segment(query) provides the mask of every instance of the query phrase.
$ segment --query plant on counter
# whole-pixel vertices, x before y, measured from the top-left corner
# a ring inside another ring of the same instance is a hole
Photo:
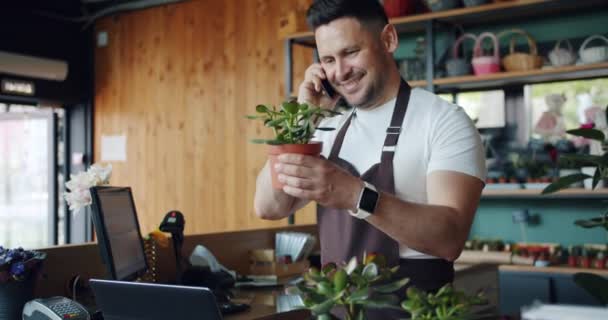
[[[295,101],[287,101],[282,103],[279,111],[275,106],[263,105],[256,106],[257,115],[248,115],[247,119],[262,120],[265,126],[273,129],[275,139],[256,139],[252,140],[253,143],[262,144],[278,145],[287,144],[308,144],[316,130],[321,130],[325,131],[334,130],[333,128],[324,128],[322,127],[316,128],[315,122],[323,118],[340,114],[339,112],[325,109],[309,105],[305,103],[301,104]]]
[[[336,306],[343,306],[345,319],[365,319],[365,310],[369,308],[388,308],[399,309],[399,299],[395,292],[402,288],[409,282],[408,278],[395,280],[393,279],[399,267],[387,268],[385,258],[380,255],[369,254],[363,256],[363,263],[359,263],[355,256],[345,266],[339,266],[334,263],[328,263],[320,270],[311,267],[304,275],[304,280],[295,286],[288,289],[288,293],[300,295],[303,299],[304,307],[310,310],[317,319],[332,319],[331,310]]]
[[[411,314],[413,320],[462,320],[471,318],[471,306],[487,304],[487,300],[481,292],[476,295],[470,296],[461,291],[454,289],[451,284],[446,284],[435,293],[426,293],[414,287],[407,288],[407,300],[403,301],[401,307]]]
[[[12,249],[6,249],[0,246],[0,284],[8,283],[13,281],[20,282],[26,281],[36,274],[40,270],[42,263],[46,257],[46,253],[35,251],[29,251],[22,248]]]

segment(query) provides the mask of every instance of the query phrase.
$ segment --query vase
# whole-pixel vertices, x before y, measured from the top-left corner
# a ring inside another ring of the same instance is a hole
[[[268,154],[270,161],[270,168],[272,183],[273,188],[279,190],[283,189],[283,185],[278,179],[278,177],[274,167],[277,162],[277,157],[281,154],[287,153],[300,154],[312,156],[319,156],[322,150],[322,142],[313,141],[307,144],[293,144],[275,145],[271,145],[269,149]]]
[[[11,281],[0,285],[0,320],[17,320],[22,319],[22,311],[26,302],[33,299],[34,283],[35,277],[30,277],[30,279],[23,281]]]

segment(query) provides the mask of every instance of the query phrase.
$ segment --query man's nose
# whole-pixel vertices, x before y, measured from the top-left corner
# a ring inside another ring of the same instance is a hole
[[[350,76],[351,70],[352,70],[348,64],[342,59],[338,59],[336,62],[335,67],[335,77],[338,82],[341,82],[347,80]]]

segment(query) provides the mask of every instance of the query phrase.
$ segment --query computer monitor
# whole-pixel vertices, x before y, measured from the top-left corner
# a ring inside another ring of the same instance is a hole
[[[99,186],[91,188],[93,220],[103,261],[106,265],[111,279],[128,281],[133,280],[142,275],[148,268],[143,244],[140,234],[140,230],[136,210],[130,187],[105,187]]]

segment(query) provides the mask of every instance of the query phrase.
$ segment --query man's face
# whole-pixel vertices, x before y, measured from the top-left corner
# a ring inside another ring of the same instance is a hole
[[[386,71],[388,67],[387,56],[391,57],[384,47],[381,41],[381,32],[367,28],[354,18],[346,17],[337,19],[325,25],[319,26],[315,32],[316,42],[321,64],[329,81],[346,100],[349,104],[362,108],[374,107],[380,98],[381,92],[386,82]]]

